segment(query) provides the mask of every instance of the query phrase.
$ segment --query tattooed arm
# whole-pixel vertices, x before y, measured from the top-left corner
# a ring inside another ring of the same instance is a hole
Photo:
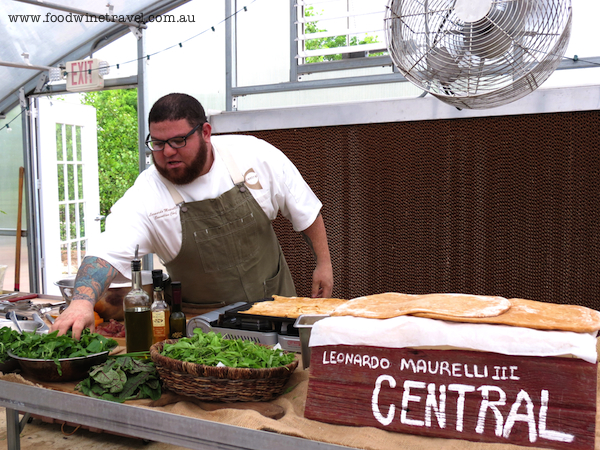
[[[117,270],[104,260],[96,257],[85,257],[79,269],[75,280],[73,297],[68,308],[59,316],[51,327],[51,331],[59,330],[59,334],[63,334],[72,329],[74,339],[79,339],[81,335],[82,330],[87,327],[94,329],[94,306],[97,301],[108,288],[117,274]]]
[[[302,232],[302,236],[309,246],[316,259],[316,266],[313,272],[313,278],[311,296],[314,298],[327,298],[331,297],[333,288],[333,276],[332,267],[324,222],[320,213],[313,224]]]

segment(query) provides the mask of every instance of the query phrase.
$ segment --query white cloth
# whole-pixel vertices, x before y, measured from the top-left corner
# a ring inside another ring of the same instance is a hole
[[[310,347],[333,345],[369,346],[391,348],[420,347],[448,347],[484,351],[517,356],[557,356],[572,355],[591,363],[597,363],[596,339],[597,333],[579,333],[563,331],[547,331],[502,325],[463,323],[422,318],[411,316],[402,316],[390,319],[370,319],[347,316],[336,316],[323,319],[313,325],[309,343]]]
[[[114,204],[106,221],[106,230],[97,240],[91,241],[88,255],[98,257],[107,261],[126,277],[130,279],[131,259],[136,245],[139,244],[139,256],[155,252],[165,263],[171,261],[180,251],[182,240],[180,213],[165,185],[161,182],[156,168],[152,166],[139,175],[134,185]],[[229,135],[225,136],[213,136],[211,140],[214,147],[218,149],[220,145],[228,148],[241,173],[245,176],[247,186],[269,219],[274,220],[279,210],[291,222],[295,231],[305,230],[316,220],[322,205],[291,161],[279,150],[267,142],[251,136]],[[186,202],[198,201],[216,198],[233,187],[233,182],[219,152],[213,151],[215,159],[209,172],[187,185],[175,187]]]

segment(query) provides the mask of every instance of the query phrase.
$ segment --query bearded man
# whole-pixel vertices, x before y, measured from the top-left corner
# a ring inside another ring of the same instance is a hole
[[[236,135],[214,136],[203,107],[194,97],[174,92],[161,98],[153,105],[148,118],[150,132],[145,143],[152,152],[153,165],[139,175],[135,183],[112,208],[106,222],[106,230],[96,242],[90,242],[88,252],[80,267],[75,281],[73,298],[69,306],[56,320],[51,329],[63,334],[70,329],[78,340],[84,327],[94,328],[94,305],[117,277],[131,279],[131,262],[138,246],[140,256],[155,252],[164,264],[171,280],[181,282],[184,309],[199,306],[209,309],[237,302],[252,302],[273,295],[296,296],[290,271],[271,223],[280,211],[304,237],[316,258],[311,295],[315,297],[330,297],[333,289],[333,275],[325,227],[320,211],[322,204],[287,157],[277,148],[255,137]]]

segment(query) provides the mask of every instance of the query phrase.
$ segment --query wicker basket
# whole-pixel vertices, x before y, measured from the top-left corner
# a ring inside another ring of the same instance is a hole
[[[185,362],[161,355],[164,343],[176,343],[176,339],[155,343],[150,349],[151,357],[155,364],[164,387],[174,392],[206,401],[241,402],[269,401],[280,395],[291,375],[298,365],[297,360],[285,366],[267,369],[217,367]]]

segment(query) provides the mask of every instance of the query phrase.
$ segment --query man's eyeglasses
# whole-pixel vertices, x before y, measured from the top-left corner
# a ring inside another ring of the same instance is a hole
[[[171,148],[181,148],[186,146],[187,140],[202,124],[197,124],[187,135],[180,137],[174,137],[167,140],[150,140],[150,133],[147,137],[145,143],[148,148],[153,151],[163,151],[167,142]]]

